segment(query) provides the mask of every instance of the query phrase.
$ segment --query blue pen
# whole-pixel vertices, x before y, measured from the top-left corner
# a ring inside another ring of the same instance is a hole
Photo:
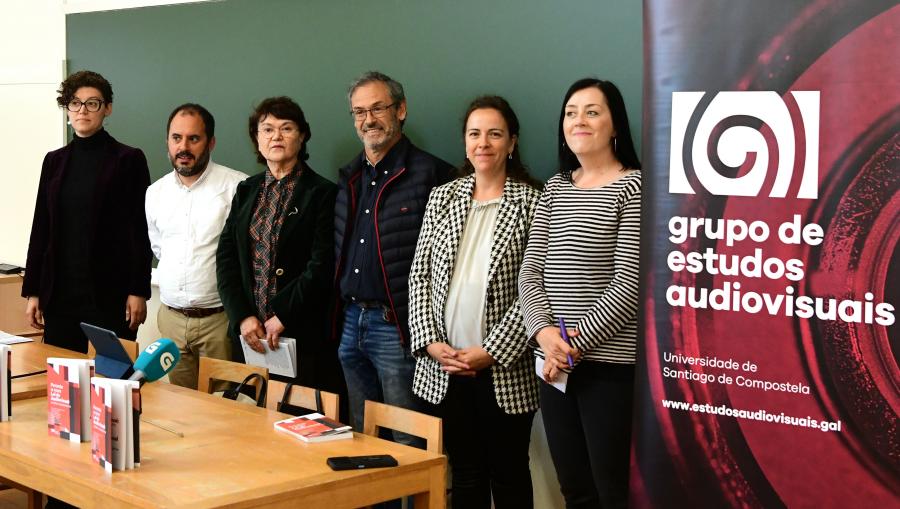
[[[563,317],[559,317],[559,325],[562,338],[566,343],[567,345],[572,346],[570,339],[569,339],[565,324]],[[572,368],[574,367],[573,359],[572,359],[571,355],[567,354],[567,359],[569,367]]]

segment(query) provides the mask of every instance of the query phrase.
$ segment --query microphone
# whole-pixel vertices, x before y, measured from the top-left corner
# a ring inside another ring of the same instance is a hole
[[[177,346],[171,339],[165,338],[161,338],[148,346],[138,357],[134,364],[134,373],[127,379],[132,381],[151,382],[158,380],[170,372],[180,359],[180,352]]]

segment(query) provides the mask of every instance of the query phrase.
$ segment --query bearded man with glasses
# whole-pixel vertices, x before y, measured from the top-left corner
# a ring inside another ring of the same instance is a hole
[[[372,70],[357,78],[349,88],[350,115],[364,149],[340,170],[335,213],[335,245],[336,261],[335,288],[337,299],[333,320],[333,335],[340,340],[339,355],[347,384],[351,422],[357,431],[362,431],[365,399],[416,410],[424,410],[424,402],[413,395],[412,385],[415,362],[410,353],[408,318],[408,277],[430,190],[450,180],[451,165],[416,147],[401,131],[407,115],[407,104],[402,85],[384,74]],[[412,437],[395,431],[394,439],[401,443],[418,444]]]

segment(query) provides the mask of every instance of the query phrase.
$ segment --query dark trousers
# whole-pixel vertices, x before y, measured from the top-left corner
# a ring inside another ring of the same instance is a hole
[[[125,319],[125,301],[123,300],[120,306],[114,308],[109,306],[105,309],[95,309],[73,313],[67,312],[64,306],[56,306],[43,312],[45,326],[44,331],[44,342],[48,344],[79,352],[86,353],[88,348],[88,341],[79,324],[83,322],[113,331],[119,338],[136,340],[136,331],[131,331]]]
[[[550,451],[567,508],[598,508],[607,509],[627,507],[632,416],[634,365],[629,365],[584,361],[568,377],[566,394],[542,382],[540,392],[542,414]]]
[[[492,494],[496,509],[534,507],[528,452],[534,412],[516,415],[507,414],[497,405],[490,369],[485,369],[474,378],[451,375],[447,394],[438,407],[443,420],[443,435],[452,471],[452,486],[451,497],[452,507],[462,509],[490,509]]]

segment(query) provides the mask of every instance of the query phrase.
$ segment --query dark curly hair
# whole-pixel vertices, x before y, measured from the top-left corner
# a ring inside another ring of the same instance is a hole
[[[629,123],[623,97],[616,85],[609,81],[593,78],[584,78],[577,81],[570,86],[563,100],[559,118],[558,135],[558,151],[559,171],[570,183],[572,179],[572,172],[581,166],[577,158],[565,142],[565,135],[563,127],[568,100],[578,91],[589,88],[597,88],[603,93],[610,111],[616,142],[613,153],[615,157],[623,166],[623,171],[629,169],[640,170],[641,166],[632,140]]]
[[[474,111],[481,109],[492,109],[497,111],[504,117],[510,136],[519,136],[520,128],[518,118],[508,102],[502,97],[494,95],[485,95],[476,98],[470,104],[462,120],[462,131],[464,136],[468,119]],[[541,189],[541,182],[532,177],[521,159],[517,140],[511,154],[511,159],[507,161],[506,168],[507,176],[515,180],[529,185],[537,189]],[[467,157],[463,164],[457,171],[457,176],[465,176],[474,173],[474,168]]]
[[[257,105],[249,118],[248,127],[251,140],[255,148],[258,162],[265,165],[266,161],[259,150],[257,137],[259,122],[268,116],[283,120],[289,120],[296,123],[301,133],[305,135],[298,157],[300,161],[306,161],[309,156],[307,152],[307,145],[311,136],[310,127],[305,118],[304,112],[298,104],[287,96],[279,96],[265,99]]]
[[[111,85],[103,76],[95,72],[86,70],[82,70],[69,75],[61,84],[59,90],[57,90],[58,96],[56,100],[60,107],[65,107],[73,98],[77,90],[83,87],[93,87],[100,91],[105,104],[111,104],[113,101],[113,93]]]

